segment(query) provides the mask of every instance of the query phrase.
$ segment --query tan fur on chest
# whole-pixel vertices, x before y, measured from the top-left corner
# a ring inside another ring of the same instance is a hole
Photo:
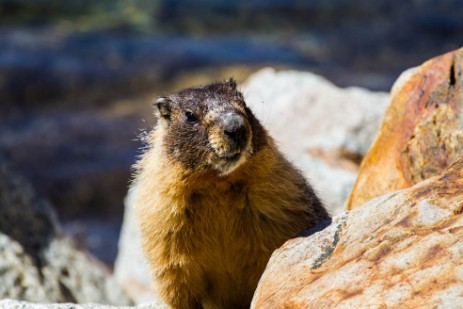
[[[289,196],[295,188],[287,185],[283,186],[277,181],[270,183],[266,179],[269,173],[286,173],[284,165],[281,169],[262,168],[263,164],[270,167],[275,164],[271,148],[261,152],[253,159],[260,163],[251,168],[252,162],[235,177],[224,180],[219,177],[206,174],[189,177],[162,170],[163,162],[151,160],[151,155],[156,157],[156,149],[145,156],[145,162],[157,162],[145,166],[139,180],[137,199],[137,212],[143,235],[143,246],[157,277],[162,277],[164,282],[184,282],[198,287],[197,295],[205,295],[202,300],[203,306],[213,297],[212,303],[220,303],[220,298],[229,301],[236,299],[236,304],[249,302],[259,278],[273,250],[288,238],[287,233],[294,234],[301,229],[301,225],[286,216],[274,206],[294,202]],[[273,221],[289,220],[286,227]],[[288,229],[282,234],[281,228]],[[155,179],[159,180],[155,184],[151,181]],[[224,303],[223,307],[232,307]]]

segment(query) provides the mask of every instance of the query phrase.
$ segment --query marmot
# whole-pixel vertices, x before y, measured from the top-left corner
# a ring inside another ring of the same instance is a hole
[[[273,251],[289,239],[330,217],[311,187],[297,169],[280,153],[272,139],[247,106],[234,80],[230,80],[187,89],[171,95],[157,98],[154,102],[158,123],[146,137],[147,149],[135,166],[136,174],[134,181],[136,213],[141,229],[143,249],[154,276],[158,291],[165,302],[174,308],[249,308],[258,281]]]

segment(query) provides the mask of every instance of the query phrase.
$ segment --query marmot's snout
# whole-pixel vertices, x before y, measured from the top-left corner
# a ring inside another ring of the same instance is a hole
[[[227,156],[233,156],[239,154],[247,146],[248,136],[248,129],[245,121],[243,117],[237,113],[229,112],[222,117],[223,129],[224,134],[231,140],[230,147],[227,152]]]
[[[225,174],[230,173],[243,163],[244,163],[251,153],[251,138],[252,134],[250,124],[240,112],[232,110],[219,112],[221,113],[215,116],[213,122],[215,125],[209,129],[209,142],[214,154],[210,161],[216,169]]]

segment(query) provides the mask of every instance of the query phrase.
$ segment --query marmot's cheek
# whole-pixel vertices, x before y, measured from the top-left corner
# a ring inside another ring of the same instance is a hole
[[[221,139],[213,136],[210,136],[209,141],[211,147],[214,153],[219,157],[224,157],[226,152],[226,148]]]

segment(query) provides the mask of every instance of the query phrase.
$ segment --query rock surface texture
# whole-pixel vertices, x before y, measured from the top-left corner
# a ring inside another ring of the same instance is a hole
[[[8,298],[39,302],[74,302],[79,303],[94,302],[110,304],[127,305],[132,303],[110,276],[107,271],[87,254],[77,249],[63,233],[58,225],[52,210],[46,202],[37,198],[27,182],[12,173],[0,159],[0,298]]]
[[[390,307],[411,308],[455,308],[463,304],[463,245],[461,241],[463,234],[463,160],[459,160],[442,174],[428,179],[410,188],[382,196],[349,213],[335,217],[329,227],[310,236],[290,240],[273,254],[261,279],[253,300],[252,308],[386,308]]]
[[[309,179],[333,216],[343,211],[343,205],[351,190],[357,174],[358,165],[373,141],[378,129],[390,96],[385,93],[373,92],[358,88],[339,88],[323,78],[312,73],[291,71],[276,71],[267,67],[251,76],[242,88],[248,105],[277,142],[280,148],[288,157]]]
[[[105,305],[95,304],[87,304],[81,305],[72,303],[68,303],[52,304],[53,303],[45,304],[33,303],[29,302],[13,300],[9,299],[0,300],[0,309],[117,309],[128,309],[134,307],[118,307]]]
[[[390,103],[376,140],[363,161],[354,187],[347,204],[347,209],[351,210],[359,206],[377,196],[400,189],[409,187],[425,179],[439,174],[463,154],[463,119],[462,115],[463,105],[463,49],[459,49],[428,61],[416,69],[408,73],[394,86]]]

